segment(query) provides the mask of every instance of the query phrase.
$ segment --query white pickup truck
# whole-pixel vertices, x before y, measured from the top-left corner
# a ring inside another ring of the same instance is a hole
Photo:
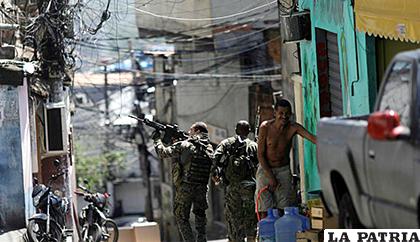
[[[377,97],[374,113],[365,116],[346,118],[335,117],[321,119],[318,125],[317,134],[318,141],[317,150],[318,166],[321,180],[322,196],[328,210],[339,217],[339,224],[341,228],[419,228],[420,182],[420,67],[420,50],[399,53],[393,60],[389,66]]]

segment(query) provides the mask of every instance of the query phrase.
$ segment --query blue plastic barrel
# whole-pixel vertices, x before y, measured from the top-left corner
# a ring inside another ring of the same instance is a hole
[[[263,219],[261,219],[258,223],[259,238],[259,242],[275,242],[276,240],[276,236],[274,224],[277,219],[274,215],[273,210],[274,209],[269,208],[267,212],[267,217]]]
[[[275,234],[276,242],[295,242],[296,240],[296,233],[303,230],[303,227],[301,218],[293,212],[294,208],[292,207],[286,207],[284,212],[285,212],[284,216],[283,216],[275,222]]]
[[[303,215],[299,214],[299,208],[297,207],[293,207],[293,214],[297,215],[301,220],[302,222],[302,231],[305,231],[310,229],[310,219],[307,217]]]

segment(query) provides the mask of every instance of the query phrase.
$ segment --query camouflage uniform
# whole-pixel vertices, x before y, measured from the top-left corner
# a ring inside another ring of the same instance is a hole
[[[227,222],[229,240],[235,242],[243,241],[246,236],[248,240],[255,239],[257,220],[255,212],[254,196],[255,188],[255,174],[258,163],[257,154],[257,144],[249,139],[245,139],[243,143],[239,142],[237,136],[226,139],[220,143],[214,153],[215,165],[224,172],[223,182],[225,186],[225,214]]]
[[[211,160],[213,149],[206,134],[200,134],[192,138],[175,143],[171,146],[165,147],[160,139],[155,141],[155,148],[157,153],[161,158],[178,157],[177,162],[172,164],[173,172],[172,171],[175,188],[174,213],[179,231],[184,241],[189,242],[206,242],[206,215],[205,211],[208,207],[207,198],[207,185],[210,172]],[[189,220],[191,208],[192,206],[195,217],[195,222],[197,233],[197,239],[195,239]],[[207,158],[210,164],[196,165],[200,163],[194,161],[198,156]],[[200,181],[191,174],[197,172],[202,174]]]

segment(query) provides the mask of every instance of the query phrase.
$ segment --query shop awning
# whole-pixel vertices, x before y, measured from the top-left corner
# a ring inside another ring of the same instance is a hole
[[[420,42],[420,0],[355,0],[356,26],[358,31],[365,32],[371,35],[378,36],[385,38],[415,42]]]

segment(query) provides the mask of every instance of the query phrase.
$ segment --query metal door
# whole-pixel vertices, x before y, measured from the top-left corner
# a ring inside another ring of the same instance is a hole
[[[337,34],[329,32],[326,32],[327,49],[328,65],[328,74],[329,86],[331,109],[331,116],[343,116],[343,108],[342,87],[339,55]]]
[[[317,57],[318,79],[319,90],[320,116],[322,117],[339,116],[343,116],[343,108],[342,85],[340,68],[340,64],[338,43],[337,34],[320,29],[316,29],[316,39]]]

